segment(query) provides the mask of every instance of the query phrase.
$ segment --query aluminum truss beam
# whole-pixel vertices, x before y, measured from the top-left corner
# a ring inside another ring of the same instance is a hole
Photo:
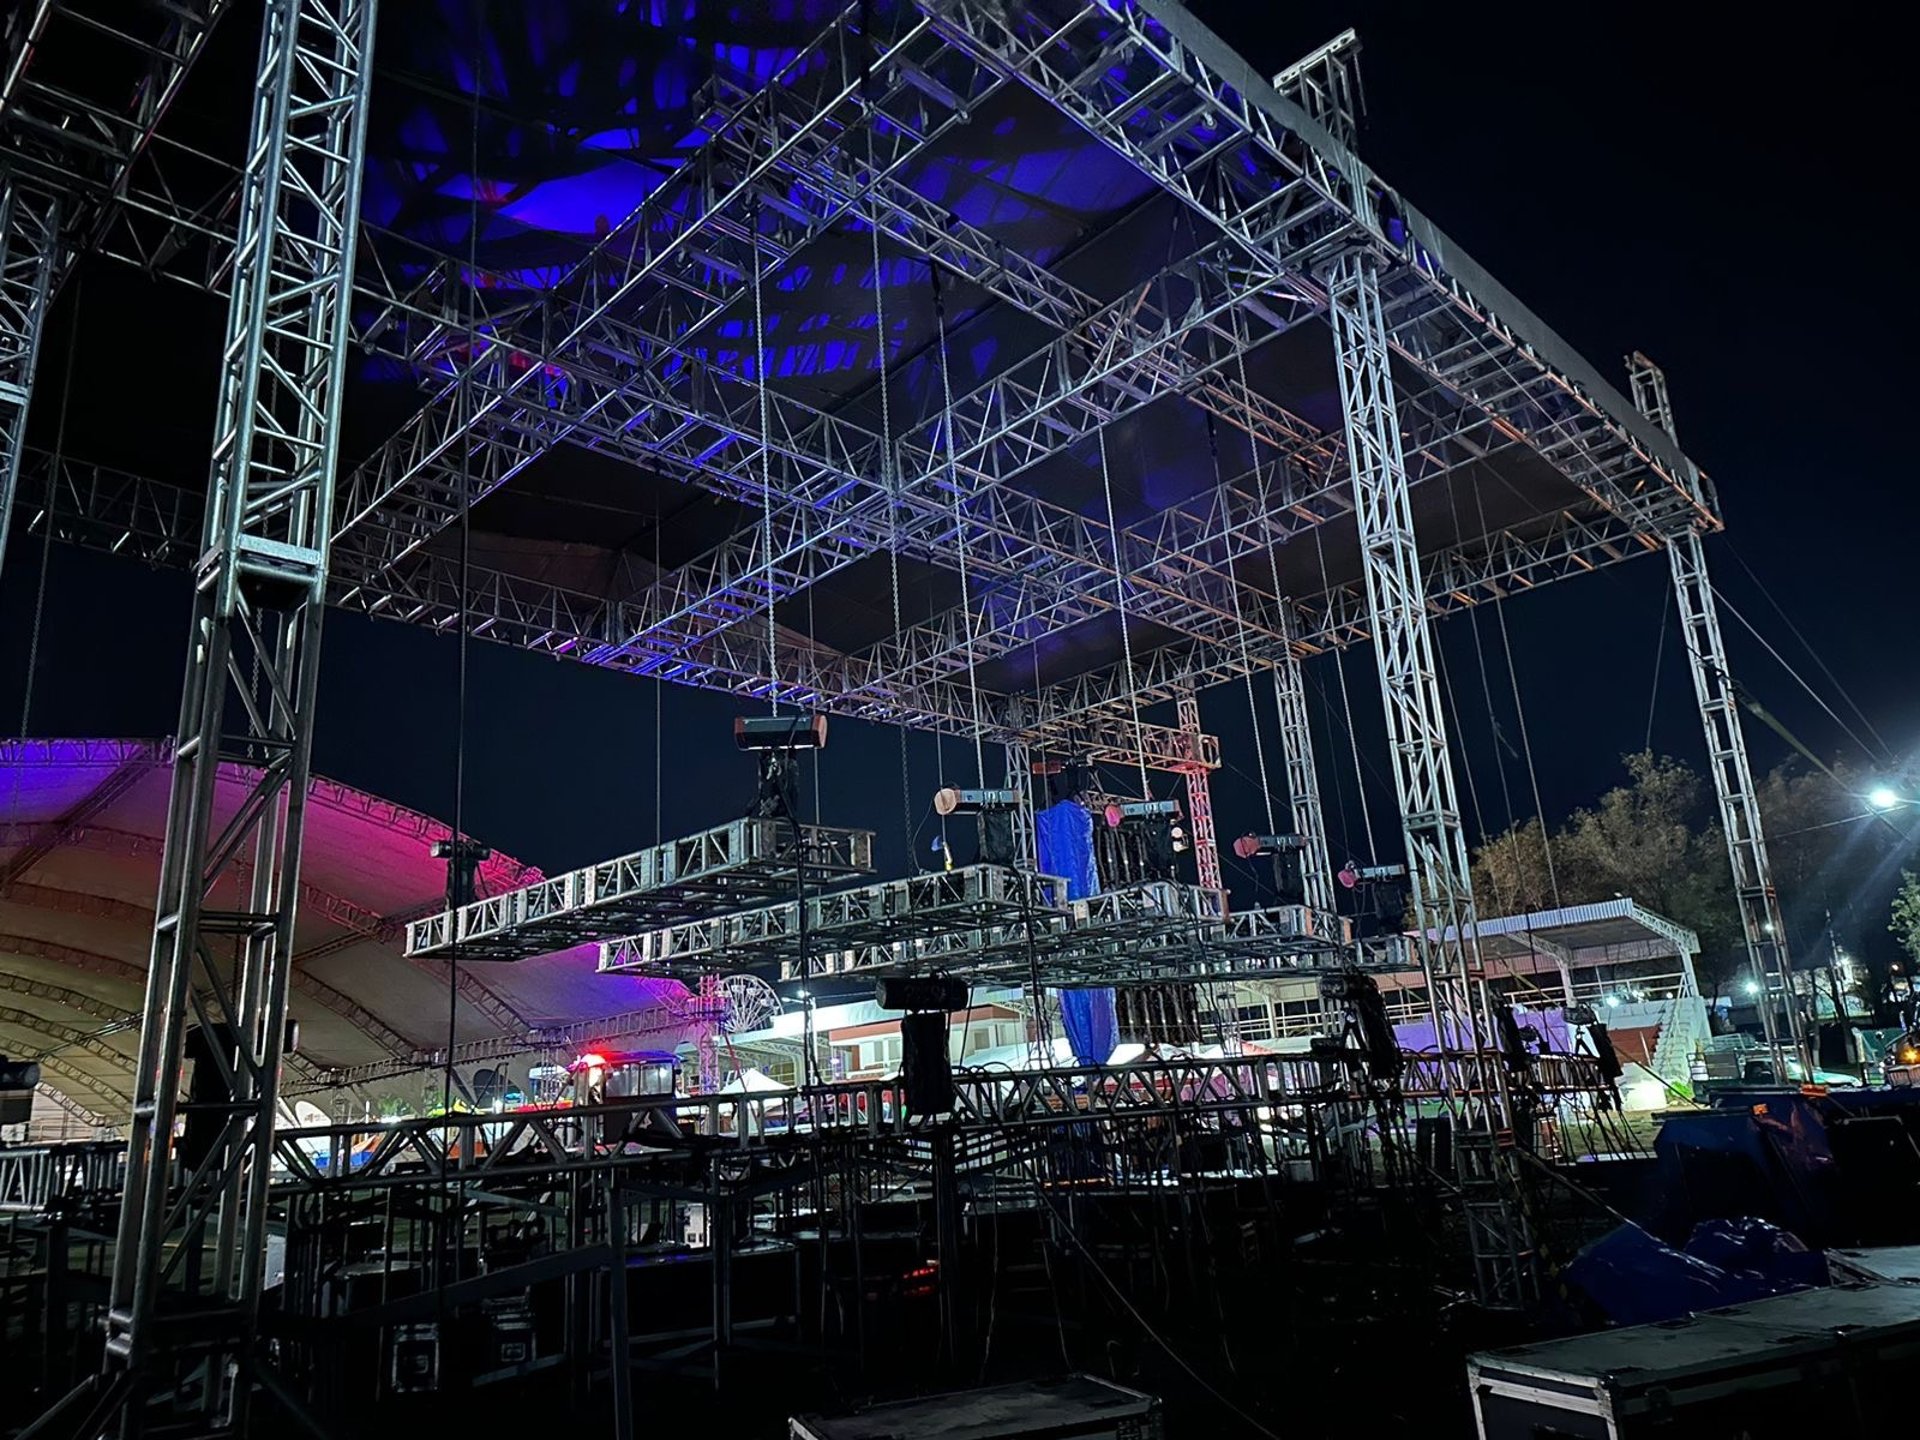
[[[0,562],[3,566],[18,477],[24,456],[26,424],[42,338],[60,252],[61,201],[28,187],[12,168],[0,166]]]
[[[106,1352],[111,1386],[130,1434],[143,1428],[149,1394],[174,1384],[187,1363],[203,1367],[200,1425],[244,1433],[249,1396],[264,1359],[254,1350],[264,1272],[266,1206],[291,963],[315,698],[375,16],[375,0],[268,0],[253,87],[215,443],[165,841],[129,1142],[128,1178],[109,1293]],[[181,1164],[177,1184],[171,1147],[189,1019],[201,1024],[228,1098],[207,1114],[214,1137],[205,1159]],[[221,759],[235,758],[259,774],[235,815],[216,831],[212,806]],[[217,911],[206,901],[246,847],[254,856],[241,911]],[[191,1347],[177,1323],[182,1312],[194,1316]]]
[[[20,49],[2,59],[7,66],[0,88],[0,122],[20,163],[79,200],[66,220],[73,245],[61,267],[77,252],[99,249],[104,232],[114,223],[114,200],[135,183],[159,126],[230,0],[170,0],[165,6],[129,7],[93,0],[35,0],[30,17],[19,22]],[[49,75],[49,56],[92,75],[122,75],[130,59],[140,76],[121,105],[114,107],[59,83]]]
[[[581,659],[629,632],[620,602],[474,566],[463,607],[456,562],[429,554],[376,580],[358,584],[331,579],[332,604],[442,630],[468,613],[480,637],[536,652]],[[33,453],[23,474],[21,506],[33,530],[52,523],[56,537],[99,550],[178,565],[196,548],[201,498],[137,475],[66,461],[54,472],[43,454]],[[1433,555],[1427,577],[1429,610],[1438,616],[1663,548],[1640,524],[1561,511],[1532,534],[1503,533]],[[783,697],[845,715],[971,735],[975,713],[964,680],[919,677],[903,666],[895,688],[879,687],[874,666],[786,635],[776,661]],[[1137,747],[1119,676],[1095,672],[1036,697],[981,696],[989,735],[1022,735],[1042,749],[1088,748],[1100,760],[1131,768]],[[774,682],[763,627],[735,627],[657,673],[679,682],[761,697]],[[1136,680],[1142,705],[1174,700],[1180,690],[1238,678],[1246,664],[1237,634],[1223,627],[1214,643],[1166,646],[1138,659]],[[1362,584],[1292,599],[1297,646],[1308,654],[1370,640],[1373,632]],[[1148,725],[1146,764],[1173,771],[1188,758],[1177,728]],[[1250,657],[1256,667],[1273,664],[1273,654],[1257,646]],[[1266,490],[1281,512],[1290,491]],[[1208,763],[1217,762],[1217,741],[1207,738]],[[986,639],[976,619],[976,644]],[[1222,507],[1208,514],[1239,515]]]
[[[454,350],[458,374],[402,433],[349,481],[342,531],[374,518],[384,534],[369,562],[389,565],[448,523],[461,509],[562,439],[618,440],[657,409],[668,440],[684,443],[699,458],[693,473],[713,473],[756,500],[766,488],[752,472],[761,447],[757,396],[739,381],[754,372],[743,363],[728,386],[674,339],[699,332],[838,217],[858,194],[818,215],[798,210],[763,178],[779,164],[847,164],[836,156],[871,136],[873,153],[860,191],[897,170],[934,141],[1002,81],[934,38],[928,21],[915,16],[886,36],[861,32],[871,7],[852,4],[763,88],[749,93],[716,81],[707,95],[710,133],[771,134],[765,147],[749,143],[738,166],[725,164],[721,145],[703,145],[699,160],[636,209],[558,289],[501,335],[533,363],[501,367],[490,335],[479,355],[459,356],[469,337],[449,326],[405,339],[411,362],[433,366]],[[803,426],[783,422],[781,436],[810,442],[781,456],[803,466],[816,454],[841,469],[808,492],[784,475],[776,489],[816,500],[849,484],[872,485],[883,472],[870,433],[839,442],[835,432],[850,428],[817,416]],[[481,406],[464,416],[448,409],[466,377],[483,381]],[[503,451],[490,434],[495,415],[523,440]],[[564,394],[541,393],[555,366],[568,372]],[[785,107],[788,123],[770,127],[758,115]],[[634,312],[642,286],[658,279],[658,293]],[[732,413],[714,423],[730,389]],[[602,383],[587,383],[588,368],[606,373]]]
[[[1206,766],[1196,763],[1184,772],[1188,806],[1188,817],[1198,883],[1203,889],[1218,892],[1224,891],[1218,843],[1210,792],[1210,771]],[[1197,754],[1202,734],[1197,696],[1190,690],[1178,697],[1178,718],[1180,731],[1192,738]]]
[[[1709,765],[1725,835],[1749,964],[1765,1002],[1760,1007],[1762,1024],[1782,1079],[1786,1079],[1782,1048],[1790,1050],[1808,1078],[1815,1073],[1815,1056],[1793,975],[1785,923],[1773,881],[1757,792],[1744,736],[1739,690],[1731,674],[1700,530],[1690,524],[1671,533],[1666,541],[1683,640],[1707,746]],[[1670,435],[1676,434],[1664,372],[1638,352],[1627,359],[1634,401],[1647,418]],[[1781,1034],[1775,1006],[1784,1006],[1787,1030]]]
[[[1429,985],[1438,1048],[1474,1130],[1484,1134],[1515,1123],[1504,1070],[1494,1058],[1495,1029],[1479,950],[1468,853],[1460,814],[1413,522],[1375,259],[1357,248],[1334,261],[1330,278],[1330,317],[1353,475],[1368,604],[1375,628],[1375,651],[1407,856],[1415,933]],[[1525,1221],[1511,1205],[1498,1156],[1489,1150],[1485,1196],[1462,1194],[1482,1300],[1506,1307],[1526,1304],[1536,1285]]]
[[[1290,207],[1303,205],[1324,212],[1322,260],[1354,237],[1375,248],[1404,248],[1411,263],[1382,303],[1394,351],[1434,382],[1452,387],[1531,443],[1600,501],[1625,513],[1703,508],[1668,437],[1642,422],[1621,396],[1530,312],[1462,254],[1429,221],[1396,198],[1348,148],[1300,105],[1282,95],[1180,5],[1159,0],[1116,6],[1104,2],[987,4],[977,0],[916,0],[952,42],[1037,92],[1233,240],[1254,264],[1272,264],[1293,241],[1285,224]]]
[[[1299,856],[1304,903],[1312,910],[1333,914],[1337,908],[1305,691],[1304,668],[1292,646],[1285,648],[1271,671],[1280,739],[1286,773],[1293,832],[1305,842]]]

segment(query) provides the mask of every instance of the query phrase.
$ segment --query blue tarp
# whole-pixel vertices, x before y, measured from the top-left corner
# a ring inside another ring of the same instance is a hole
[[[1566,1269],[1564,1279],[1616,1325],[1655,1323],[1827,1282],[1825,1257],[1806,1250],[1796,1237],[1762,1220],[1709,1220],[1696,1227],[1683,1251],[1667,1245],[1637,1225],[1624,1224],[1581,1251]]]
[[[1659,1197],[1647,1222],[1654,1231],[1674,1239],[1689,1234],[1699,1220],[1746,1214],[1772,1220],[1816,1243],[1828,1243],[1835,1233],[1836,1171],[1817,1103],[1794,1093],[1773,1092],[1749,1096],[1742,1106],[1668,1115],[1655,1141]]]
[[[1081,1064],[1104,1064],[1117,1045],[1117,1016],[1114,991],[1110,989],[1078,989],[1059,991],[1062,1022],[1076,1061]]]
[[[1067,885],[1067,899],[1072,900],[1085,898],[1097,892],[1099,887],[1093,852],[1093,816],[1075,800],[1060,801],[1035,815],[1038,866],[1041,873],[1065,878]]]
[[[1068,899],[1081,899],[1096,893],[1099,887],[1093,852],[1093,817],[1080,803],[1066,799],[1036,814],[1037,861],[1041,872],[1066,879]],[[1061,991],[1060,1000],[1063,1026],[1078,1064],[1103,1064],[1117,1045],[1117,1018],[1114,993],[1111,989]]]

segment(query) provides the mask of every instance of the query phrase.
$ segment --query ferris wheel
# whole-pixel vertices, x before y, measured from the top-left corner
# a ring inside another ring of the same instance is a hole
[[[779,1011],[781,1003],[778,993],[768,981],[750,974],[730,974],[719,977],[716,990],[725,1003],[720,1027],[729,1034],[748,1032],[759,1028]]]

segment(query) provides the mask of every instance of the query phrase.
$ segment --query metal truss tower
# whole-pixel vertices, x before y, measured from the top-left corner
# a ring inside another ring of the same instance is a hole
[[[24,448],[27,415],[60,244],[60,204],[56,198],[36,192],[9,170],[0,172],[0,568],[4,562],[9,525]]]
[[[1684,645],[1705,735],[1710,766],[1728,851],[1750,967],[1763,1000],[1760,1009],[1763,1032],[1779,1066],[1783,1046],[1790,1047],[1810,1079],[1814,1072],[1814,1057],[1794,984],[1785,925],[1773,883],[1760,811],[1740,713],[1740,697],[1730,671],[1699,527],[1690,524],[1666,537]],[[1633,401],[1642,414],[1677,439],[1664,373],[1645,356],[1636,352],[1627,359]],[[1782,1036],[1775,1005],[1784,1006],[1788,1030]]]
[[[1199,885],[1210,890],[1224,890],[1216,828],[1211,801],[1209,768],[1198,760],[1203,735],[1197,697],[1189,688],[1178,696],[1176,702],[1179,730],[1191,740],[1195,757],[1193,762],[1183,767],[1188,805],[1191,836]]]
[[[1497,1306],[1521,1306],[1531,1300],[1536,1286],[1528,1230],[1494,1134],[1515,1122],[1504,1068],[1492,1060],[1494,1029],[1478,944],[1467,849],[1461,823],[1414,528],[1376,261],[1369,252],[1353,248],[1334,261],[1329,286],[1330,310],[1368,599],[1409,870],[1416,936],[1427,978],[1439,1050],[1469,1123],[1460,1148],[1463,1207],[1482,1300]]]
[[[314,711],[376,0],[268,0],[256,68],[203,545],[200,553],[129,1142],[129,1165],[109,1298],[106,1384],[92,1403],[100,1413],[124,1402],[124,1434],[139,1432],[148,1397],[204,1366],[197,1402],[204,1427],[244,1432],[250,1387],[278,1384],[255,1350],[264,1266],[267,1183],[283,1047]],[[255,777],[248,792],[216,810],[216,771],[221,760],[239,762]],[[195,1098],[183,1111],[182,1070],[190,1025],[201,1034]],[[174,1122],[186,1114],[189,1135],[175,1146]]]
[[[1337,910],[1309,720],[1302,662],[1290,645],[1283,648],[1273,670],[1274,691],[1287,777],[1293,832],[1305,841],[1300,858],[1303,899],[1310,908],[1329,915]]]

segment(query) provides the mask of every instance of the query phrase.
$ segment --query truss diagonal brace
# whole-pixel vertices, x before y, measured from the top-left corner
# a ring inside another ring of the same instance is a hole
[[[9,525],[24,449],[27,416],[60,246],[60,203],[23,185],[12,171],[0,169],[0,567],[4,562]]]

